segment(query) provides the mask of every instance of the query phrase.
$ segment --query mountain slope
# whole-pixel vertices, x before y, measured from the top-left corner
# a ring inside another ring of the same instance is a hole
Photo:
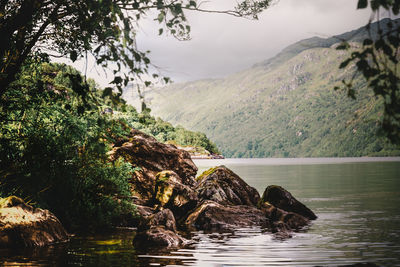
[[[338,51],[331,47],[339,40],[351,36],[350,40],[357,41],[363,39],[366,32],[360,29],[340,36],[325,39],[313,38],[301,41],[288,47],[275,57],[258,64],[247,70],[229,76],[223,79],[205,80],[173,85],[156,90],[148,94],[147,99],[154,114],[173,123],[182,125],[193,130],[205,132],[209,138],[215,142],[225,156],[230,157],[303,157],[389,155],[400,155],[400,149],[387,143],[383,137],[377,137],[382,105],[365,86],[361,77],[356,77],[354,85],[358,92],[356,101],[349,99],[344,92],[335,92],[332,88],[340,83],[342,79],[351,77],[354,72],[354,65],[339,71],[338,66],[347,56],[346,52]]]

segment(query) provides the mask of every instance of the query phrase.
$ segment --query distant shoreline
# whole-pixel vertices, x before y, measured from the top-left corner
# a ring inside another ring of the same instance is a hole
[[[200,164],[198,165],[209,165],[206,163],[214,164],[218,161],[218,165],[229,164],[239,164],[262,165],[299,165],[306,164],[304,165],[315,164],[329,164],[352,163],[357,163],[380,162],[400,162],[400,157],[333,157],[331,158],[327,157],[321,158],[237,158],[215,159],[193,159],[196,164],[197,160]]]

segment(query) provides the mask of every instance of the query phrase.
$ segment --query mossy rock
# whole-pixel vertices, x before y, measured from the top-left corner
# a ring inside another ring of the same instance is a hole
[[[258,191],[254,188],[248,185],[247,183],[231,170],[222,165],[217,167],[211,168],[203,173],[198,179],[196,187],[196,191],[198,194],[200,200],[211,200],[224,205],[241,205],[256,206],[260,198]]]
[[[174,183],[168,183],[168,180],[175,175],[172,171],[165,171],[158,173],[156,176],[155,197],[155,201],[160,207],[164,207],[170,200],[174,190]]]
[[[219,166],[213,167],[205,171],[196,178],[197,181],[201,181],[204,178],[212,174],[220,167],[224,167],[226,166],[223,165]]]
[[[153,201],[156,207],[156,209],[161,210],[167,208],[171,210],[178,219],[186,214],[185,213],[192,209],[196,206],[198,198],[196,192],[188,186],[183,184],[181,179],[175,172],[171,171],[162,171],[156,175],[156,183],[154,193],[154,199]]]

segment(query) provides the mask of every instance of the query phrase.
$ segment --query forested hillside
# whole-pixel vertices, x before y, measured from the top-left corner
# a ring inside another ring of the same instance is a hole
[[[352,84],[356,90],[356,101],[349,98],[345,92],[333,90],[335,86],[339,85],[344,78],[348,79],[353,76],[355,67],[351,65],[344,69],[339,69],[339,64],[348,57],[348,52],[335,50],[336,44],[344,39],[351,40],[351,45],[356,47],[361,45],[357,42],[365,37],[366,32],[360,29],[338,36],[325,39],[316,37],[298,42],[286,48],[275,57],[257,64],[246,70],[221,79],[195,81],[157,89],[147,94],[147,101],[155,114],[172,123],[179,124],[190,129],[204,132],[215,142],[226,157],[316,157],[349,156],[377,156],[400,155],[400,149],[390,144],[379,132],[382,109],[382,104],[373,94],[360,77],[356,76]]]

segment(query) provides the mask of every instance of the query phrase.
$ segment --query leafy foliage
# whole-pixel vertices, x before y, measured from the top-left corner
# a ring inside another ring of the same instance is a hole
[[[154,14],[160,25],[159,33],[167,32],[179,39],[188,39],[190,30],[184,11],[189,10],[205,12],[218,12],[243,17],[257,18],[257,14],[269,6],[270,0],[243,0],[234,10],[218,11],[201,9],[196,0],[83,0],[55,0],[51,1],[33,0],[5,0],[0,2],[0,35],[2,39],[0,46],[0,98],[5,93],[9,85],[15,78],[27,58],[35,53],[56,53],[61,56],[68,57],[73,61],[86,56],[89,52],[96,59],[96,63],[104,67],[112,67],[115,76],[111,82],[120,89],[131,80],[140,80],[143,74],[147,73],[150,62],[147,52],[139,51],[136,46],[135,36],[139,21],[149,13]],[[123,75],[120,74],[122,69],[127,69]],[[152,82],[145,81],[146,85]]]
[[[132,166],[122,161],[110,163],[106,154],[114,137],[126,133],[119,123],[101,115],[98,111],[81,109],[82,105],[96,105],[71,89],[76,82],[72,77],[81,76],[77,71],[67,66],[45,63],[31,62],[25,66],[18,79],[5,94],[5,101],[1,111],[0,126],[1,130],[0,139],[0,190],[3,195],[16,194],[54,212],[69,229],[85,228],[98,229],[108,228],[124,214],[133,217],[134,207],[124,199],[130,196],[128,180],[131,176]],[[94,82],[90,80],[86,85],[93,90]]]
[[[372,24],[371,20],[366,27],[369,35],[363,39],[361,48],[353,50],[347,40],[336,49],[352,50],[353,51],[350,56],[340,64],[340,68],[346,68],[349,64],[354,63],[358,71],[367,82],[368,86],[373,90],[374,94],[382,99],[384,104],[384,110],[382,124],[382,128],[390,140],[395,143],[400,144],[400,82],[399,59],[400,33],[400,24],[398,20],[385,19]],[[374,0],[358,0],[358,9],[368,8],[368,3],[374,13],[377,15],[382,8],[395,15],[399,15],[400,1]],[[347,80],[343,80],[343,85],[347,90],[350,97],[355,98],[355,88],[353,85],[354,77]],[[374,26],[377,30],[373,30]]]
[[[48,63],[32,58],[23,68],[17,80],[10,87],[4,96],[4,103],[0,108],[0,194],[6,196],[15,194],[54,212],[68,229],[83,229],[102,230],[125,222],[134,216],[134,207],[129,201],[131,195],[129,181],[135,168],[121,159],[110,163],[108,153],[117,139],[128,134],[132,126],[152,134],[161,141],[173,140],[177,142],[184,141],[191,145],[203,145],[212,151],[217,151],[214,145],[202,134],[188,131],[180,127],[175,128],[170,124],[159,119],[155,119],[147,113],[140,114],[132,107],[115,100],[115,93],[98,89],[92,80],[86,80],[74,69],[66,65]]]
[[[205,134],[200,132],[195,132],[187,130],[181,126],[174,127],[171,123],[162,120],[162,119],[151,116],[149,110],[145,112],[139,113],[132,106],[127,106],[126,112],[122,112],[115,115],[114,117],[124,121],[131,127],[142,131],[156,138],[159,142],[168,143],[181,146],[190,146],[199,148],[200,151],[204,149],[214,154],[220,154],[220,153],[217,147],[213,142],[209,140]]]

